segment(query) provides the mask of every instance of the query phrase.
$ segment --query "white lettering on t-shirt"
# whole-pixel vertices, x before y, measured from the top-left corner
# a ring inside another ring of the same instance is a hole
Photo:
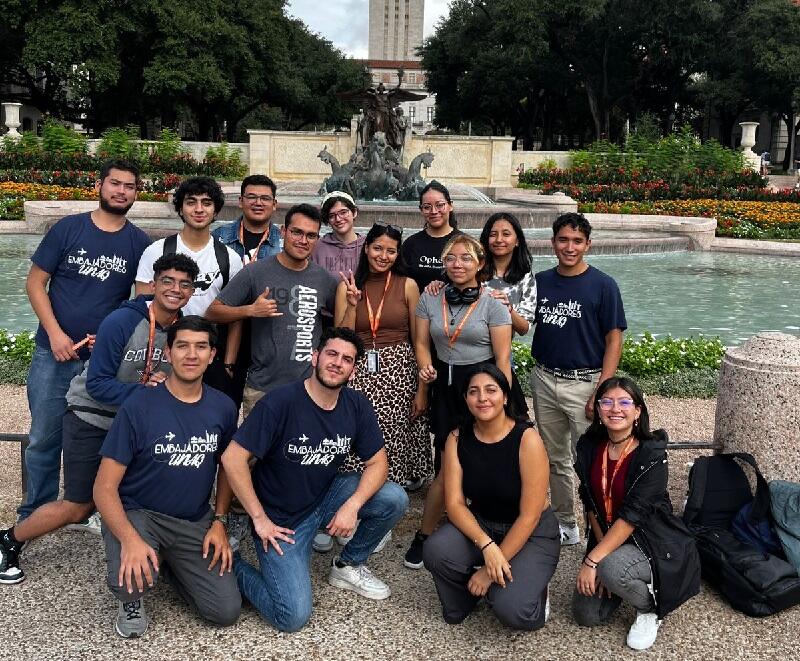
[[[116,255],[111,256],[101,255],[93,259],[89,259],[85,257],[87,251],[82,247],[73,254],[69,254],[66,258],[67,267],[77,268],[79,274],[84,276],[91,277],[104,281],[114,272],[123,274],[127,273],[127,260]]]
[[[569,318],[581,319],[582,315],[582,305],[578,302],[570,299],[568,302],[559,302],[555,305],[546,305],[549,299],[543,298],[538,309],[541,323],[557,326],[561,329],[566,324]]]
[[[296,312],[297,322],[294,327],[295,333],[295,340],[291,358],[298,362],[310,362],[313,349],[313,335],[316,324],[316,318],[318,310],[318,293],[316,289],[298,284],[293,290],[293,301],[297,303],[293,308]]]
[[[324,438],[316,444],[304,433],[299,437],[288,442],[285,447],[285,455],[288,460],[304,466],[318,465],[329,466],[337,456],[349,454],[351,437],[336,434],[336,439],[330,438]]]
[[[152,450],[154,460],[162,463],[166,462],[173,467],[200,468],[208,454],[215,454],[218,448],[218,434],[206,432],[201,436],[191,436],[188,441],[180,442],[174,442],[176,434],[169,432],[155,442]]]

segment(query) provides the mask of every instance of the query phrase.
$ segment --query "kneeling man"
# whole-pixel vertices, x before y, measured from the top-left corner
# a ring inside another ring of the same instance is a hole
[[[383,438],[371,403],[360,393],[345,387],[364,351],[361,341],[352,329],[334,328],[325,330],[311,360],[313,370],[310,378],[276,388],[257,403],[223,454],[222,461],[234,492],[252,519],[260,572],[235,553],[234,571],[243,595],[254,605],[264,619],[283,632],[298,631],[308,622],[313,607],[309,565],[314,534],[323,526],[330,535],[353,536],[331,568],[328,580],[332,586],[350,590],[370,599],[386,599],[391,589],[373,575],[364,564],[376,545],[404,514],[409,501],[401,486],[387,481],[388,467]],[[337,473],[351,449],[365,462],[364,473]],[[257,459],[251,473],[248,462],[254,455]]]
[[[213,359],[216,331],[212,323],[193,315],[176,321],[168,330],[166,356],[173,370],[164,383],[131,395],[121,407],[100,451],[102,460],[94,488],[94,500],[102,516],[108,573],[108,586],[120,603],[116,626],[117,633],[126,638],[142,636],[148,626],[141,597],[153,587],[165,564],[179,593],[207,620],[222,627],[236,623],[242,602],[232,571],[232,555],[224,525],[232,493],[218,459],[236,428],[237,409],[229,397],[201,382],[205,371]],[[215,477],[217,481],[216,514],[208,506]]]

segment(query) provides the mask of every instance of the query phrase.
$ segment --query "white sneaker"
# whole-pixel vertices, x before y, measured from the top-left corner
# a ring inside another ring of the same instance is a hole
[[[383,536],[375,548],[372,552],[372,554],[378,553],[383,550],[392,538],[392,534],[391,529]]]
[[[415,492],[422,488],[425,483],[425,477],[421,477],[405,481],[402,485],[404,489],[408,492]]]
[[[67,524],[65,527],[66,530],[74,532],[87,532],[98,536],[102,536],[102,520],[99,512],[94,512],[89,518],[82,522]]]
[[[566,527],[560,524],[559,523],[560,535],[560,540],[561,546],[568,546],[580,544],[580,531],[576,523],[570,527]]]
[[[312,546],[313,550],[319,553],[326,553],[332,550],[334,542],[332,536],[324,532],[319,531],[315,535],[312,542]]]
[[[629,647],[636,650],[644,650],[650,648],[656,640],[658,630],[662,622],[654,612],[645,613],[637,611],[637,616],[628,633],[626,642]]]
[[[390,588],[378,578],[363,564],[356,567],[347,565],[339,568],[336,563],[339,557],[335,557],[333,561],[328,580],[329,584],[335,587],[353,591],[369,599],[380,600],[388,598],[391,593]]]

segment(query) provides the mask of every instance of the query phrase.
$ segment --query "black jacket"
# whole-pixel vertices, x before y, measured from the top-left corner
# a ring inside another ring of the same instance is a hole
[[[652,571],[657,615],[660,619],[700,591],[700,563],[693,537],[680,519],[673,515],[667,488],[668,471],[666,451],[667,433],[658,429],[653,440],[642,441],[633,453],[625,481],[625,495],[618,516],[634,527],[632,540],[648,559]],[[586,512],[593,512],[604,534],[609,527],[594,500],[590,486],[590,470],[596,454],[603,443],[589,439],[585,434],[578,441],[575,469],[580,481],[579,493]],[[588,551],[598,544],[588,525]]]

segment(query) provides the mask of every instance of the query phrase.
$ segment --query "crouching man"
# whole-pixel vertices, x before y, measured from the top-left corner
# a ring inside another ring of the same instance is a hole
[[[326,329],[311,360],[312,374],[307,379],[278,387],[260,400],[237,432],[221,458],[235,494],[252,519],[260,572],[235,553],[233,568],[243,596],[251,602],[265,620],[281,631],[298,631],[308,622],[312,611],[312,594],[309,565],[314,534],[322,527],[331,535],[354,536],[331,565],[328,583],[378,601],[390,596],[390,588],[371,573],[364,563],[379,542],[403,515],[409,502],[403,487],[387,481],[388,467],[383,438],[372,406],[362,394],[345,387],[364,348],[354,331],[341,328]],[[366,463],[363,473],[337,473],[351,449]],[[252,455],[258,458],[251,472],[248,463]]]
[[[205,619],[222,627],[236,623],[242,602],[232,571],[232,555],[224,525],[231,498],[231,489],[218,459],[236,429],[237,411],[229,397],[201,382],[215,352],[216,330],[211,323],[197,316],[187,316],[174,323],[168,330],[166,356],[173,370],[164,383],[131,395],[121,407],[100,451],[102,460],[94,488],[95,503],[102,516],[108,575],[108,586],[120,603],[115,631],[126,639],[143,635],[149,623],[141,600],[167,568],[180,595]],[[208,505],[215,477],[217,486],[215,514]]]

